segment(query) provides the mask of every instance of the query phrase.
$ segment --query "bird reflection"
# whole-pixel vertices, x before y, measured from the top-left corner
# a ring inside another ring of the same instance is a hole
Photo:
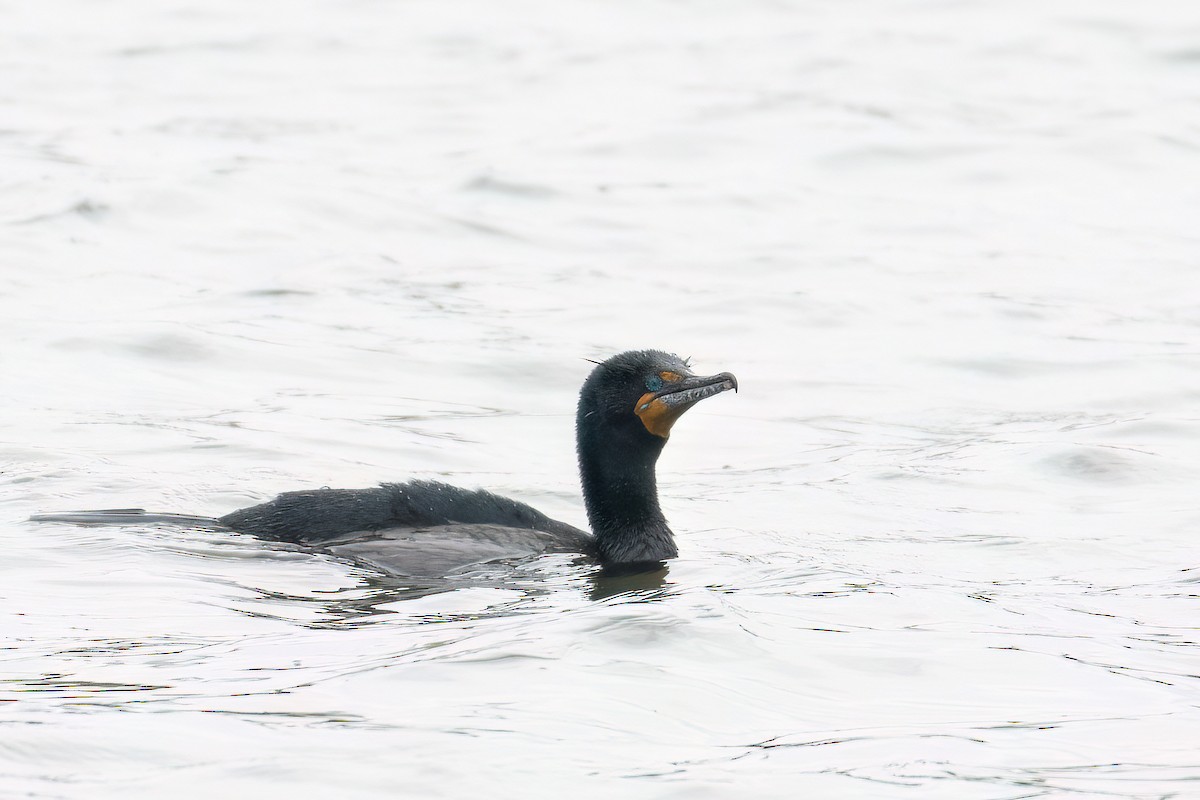
[[[436,613],[430,616],[439,621],[467,620],[509,616],[519,613],[533,600],[567,588],[577,588],[592,601],[601,601],[625,594],[634,602],[654,602],[665,598],[669,569],[665,564],[653,571],[617,572],[596,568],[593,562],[580,558],[565,575],[556,567],[557,575],[549,576],[533,562],[522,565],[459,575],[414,580],[369,569],[357,570],[361,582],[355,586],[309,595],[297,595],[252,587],[256,599],[271,605],[278,613],[265,612],[261,606],[237,609],[249,615],[282,618],[310,627],[353,627],[378,622],[389,616],[405,613],[403,603],[465,589],[495,589],[518,593],[510,599],[467,612]],[[303,611],[304,620],[288,614],[288,607]]]
[[[626,572],[601,569],[592,573],[589,578],[591,586],[589,596],[591,600],[602,600],[621,594],[640,592],[647,593],[638,600],[651,601],[661,600],[664,595],[658,591],[667,585],[666,579],[670,568],[664,564],[654,571]]]

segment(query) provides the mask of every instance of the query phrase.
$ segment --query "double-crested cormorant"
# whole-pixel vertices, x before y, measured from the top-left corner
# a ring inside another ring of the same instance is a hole
[[[229,529],[267,539],[311,546],[400,575],[435,577],[476,564],[553,552],[577,552],[591,555],[610,571],[629,572],[652,569],[678,554],[674,538],[658,503],[655,465],[675,421],[698,401],[737,387],[736,377],[729,373],[696,377],[685,360],[659,350],[624,352],[598,364],[582,386],[577,413],[577,449],[582,489],[592,534],[551,519],[527,505],[481,490],[467,490],[432,481],[414,481],[356,490],[326,489],[287,492],[268,502],[215,518],[150,513],[129,509],[37,515],[32,520],[101,523],[171,522]]]

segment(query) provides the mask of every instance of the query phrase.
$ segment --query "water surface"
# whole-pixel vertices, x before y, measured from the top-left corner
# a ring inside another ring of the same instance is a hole
[[[64,2],[4,5],[0,45],[0,470],[3,543],[0,780],[4,795],[42,797],[375,796],[971,798],[1195,796],[1200,793],[1199,591],[1200,335],[1196,272],[1200,202],[1200,8],[1185,3],[759,2],[477,2]],[[34,511],[123,506],[216,515],[290,489],[429,477],[512,494],[571,524],[585,524],[574,473],[573,402],[588,362],[634,346],[691,354],[698,370],[736,372],[743,391],[708,401],[681,421],[660,464],[660,488],[682,552],[660,583],[610,587],[566,555],[522,565],[509,582],[428,594],[324,556],[215,531],[28,524]]]

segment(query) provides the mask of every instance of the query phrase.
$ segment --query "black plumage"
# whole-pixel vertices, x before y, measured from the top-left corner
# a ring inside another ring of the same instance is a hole
[[[582,386],[576,418],[577,450],[582,488],[593,535],[550,518],[526,504],[480,490],[468,490],[433,481],[391,483],[367,489],[323,489],[287,492],[268,502],[235,511],[217,519],[141,512],[135,509],[39,515],[36,520],[87,523],[173,522],[224,528],[272,540],[316,547],[400,575],[438,576],[478,564],[520,558],[548,552],[576,552],[590,555],[610,570],[626,572],[651,569],[678,554],[674,538],[658,503],[655,466],[674,421],[697,401],[738,386],[731,373],[703,377],[693,375],[686,361],[661,351],[627,351],[597,365]]]

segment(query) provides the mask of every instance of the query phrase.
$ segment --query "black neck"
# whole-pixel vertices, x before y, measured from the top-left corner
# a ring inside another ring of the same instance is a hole
[[[655,466],[666,440],[638,430],[602,433],[584,428],[579,431],[579,456],[582,487],[589,520],[596,538],[596,547],[603,562],[608,565],[651,564],[675,557],[677,553],[672,533],[658,503]]]

